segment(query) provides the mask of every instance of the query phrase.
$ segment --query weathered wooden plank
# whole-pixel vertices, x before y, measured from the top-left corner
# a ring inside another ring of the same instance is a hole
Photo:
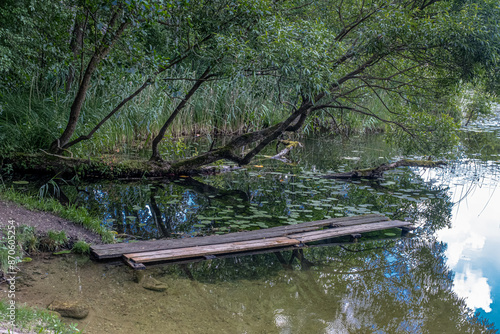
[[[283,252],[297,249],[306,248],[310,248],[329,247],[343,245],[343,246],[352,244],[352,242],[324,242],[326,243],[314,244],[308,244],[310,245],[301,244],[289,246],[272,248],[263,249],[223,254],[219,254],[213,257],[217,259],[223,259],[236,257],[243,256],[258,255],[271,253],[278,252]],[[166,264],[180,264],[195,263],[204,261],[207,259],[204,257],[193,257],[195,258],[176,259],[167,261],[149,262],[147,268],[160,265],[160,266],[164,266]],[[377,241],[393,241],[393,238],[385,238],[383,239],[377,239]],[[325,240],[331,240],[330,238]]]
[[[301,243],[296,245],[259,249],[230,253],[225,253],[221,254],[213,255],[213,258],[218,259],[222,259],[238,257],[243,256],[257,255],[276,252],[288,251],[302,248],[309,247]],[[201,257],[185,258],[169,260],[165,261],[159,261],[147,263],[148,268],[152,266],[158,265],[173,264],[182,264],[200,262],[207,260],[204,256]]]
[[[126,254],[122,255],[127,259],[131,260],[136,263],[143,263],[160,261],[203,256],[209,255],[247,251],[258,249],[280,247],[295,245],[301,243],[297,240],[284,237],[278,237],[278,238],[255,240],[222,244],[183,248],[156,251]]]
[[[125,253],[131,253],[153,251],[158,250],[191,247],[242,241],[283,236],[294,233],[313,231],[326,226],[343,226],[374,223],[374,222],[387,221],[387,217],[375,214],[357,216],[327,219],[318,221],[308,222],[298,224],[251,231],[230,233],[230,234],[201,237],[196,237],[177,239],[169,239],[118,244],[96,245],[91,247],[92,254],[98,259],[108,259],[120,257]]]
[[[350,226],[340,227],[324,230],[314,231],[295,234],[288,235],[289,239],[290,238],[296,239],[304,243],[322,240],[349,235],[351,234],[368,232],[406,226],[410,225],[412,224],[408,222],[398,221],[386,221],[382,222],[369,224]]]

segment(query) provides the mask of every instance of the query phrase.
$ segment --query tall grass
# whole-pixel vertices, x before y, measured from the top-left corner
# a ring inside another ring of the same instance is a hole
[[[167,138],[176,138],[182,136],[217,134],[237,134],[260,129],[283,120],[289,112],[278,99],[276,82],[274,78],[250,77],[241,76],[233,80],[218,80],[204,83],[171,125],[167,133]],[[12,152],[34,152],[47,147],[64,131],[75,91],[65,92],[62,85],[38,85],[39,80],[33,80],[33,84],[28,91],[18,92],[4,92],[0,97],[0,155],[7,155]],[[92,138],[71,148],[72,153],[78,156],[84,156],[135,149],[148,149],[152,140],[182,98],[192,85],[193,81],[167,81],[151,85],[109,120]],[[86,134],[124,98],[137,89],[145,79],[139,74],[122,73],[118,70],[106,80],[97,76],[92,87],[88,90],[86,101],[82,110],[75,137]],[[344,130],[350,133],[354,129],[363,129],[367,127],[378,127],[367,117],[346,113],[336,120]],[[315,122],[313,118],[303,129],[307,133],[323,129],[336,130],[328,115],[319,114]],[[169,77],[187,77],[194,78],[195,74],[188,70],[178,69],[168,74]]]

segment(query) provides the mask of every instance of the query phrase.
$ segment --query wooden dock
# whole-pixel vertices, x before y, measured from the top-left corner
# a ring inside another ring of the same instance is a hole
[[[123,259],[127,264],[136,269],[145,269],[144,263],[165,262],[175,262],[188,260],[207,259],[230,254],[242,254],[258,250],[276,251],[293,248],[305,247],[307,243],[345,236],[356,235],[363,233],[394,228],[411,229],[411,223],[397,220],[390,221],[386,216],[374,214],[360,216],[336,218],[258,230],[232,233],[221,235],[175,239],[168,239],[116,244],[95,245],[91,247],[91,253],[97,260]]]

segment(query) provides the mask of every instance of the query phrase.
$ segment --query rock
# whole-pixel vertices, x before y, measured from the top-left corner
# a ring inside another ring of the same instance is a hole
[[[78,319],[83,319],[88,315],[89,311],[89,307],[85,303],[78,301],[69,301],[55,300],[49,305],[48,309],[52,311],[58,312],[61,316],[73,318]]]
[[[142,270],[135,270],[133,274],[133,278],[134,282],[139,283],[141,283],[145,277],[147,277],[146,271]]]
[[[167,285],[149,276],[148,277],[144,277],[142,280],[142,284],[143,288],[154,291],[161,292],[165,291],[167,289]]]

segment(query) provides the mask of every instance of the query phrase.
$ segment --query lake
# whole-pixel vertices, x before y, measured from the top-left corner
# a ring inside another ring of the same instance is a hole
[[[71,200],[100,215],[104,224],[125,241],[170,237],[184,238],[257,229],[334,217],[379,213],[394,219],[412,221],[417,228],[411,235],[401,238],[397,230],[368,233],[358,243],[349,243],[347,239],[330,240],[330,245],[318,244],[303,250],[303,257],[294,256],[291,251],[281,253],[285,264],[273,253],[208,261],[183,265],[157,266],[147,270],[146,275],[169,286],[166,292],[149,291],[135,282],[137,274],[127,267],[114,264],[97,264],[80,257],[59,257],[23,264],[24,281],[30,285],[21,288],[20,299],[31,304],[45,306],[55,297],[81,299],[92,305],[91,315],[78,325],[89,333],[127,333],[150,332],[195,333],[472,333],[495,332],[500,319],[500,218],[500,121],[498,117],[483,122],[479,121],[460,132],[460,146],[442,157],[449,163],[441,168],[405,167],[386,172],[383,179],[346,181],[331,180],[320,177],[328,174],[375,166],[402,158],[402,149],[385,142],[383,135],[367,135],[348,139],[321,137],[300,140],[304,147],[291,151],[289,164],[270,159],[277,151],[271,147],[246,168],[213,176],[130,182],[111,182],[60,187]],[[196,143],[202,150],[204,143]]]

